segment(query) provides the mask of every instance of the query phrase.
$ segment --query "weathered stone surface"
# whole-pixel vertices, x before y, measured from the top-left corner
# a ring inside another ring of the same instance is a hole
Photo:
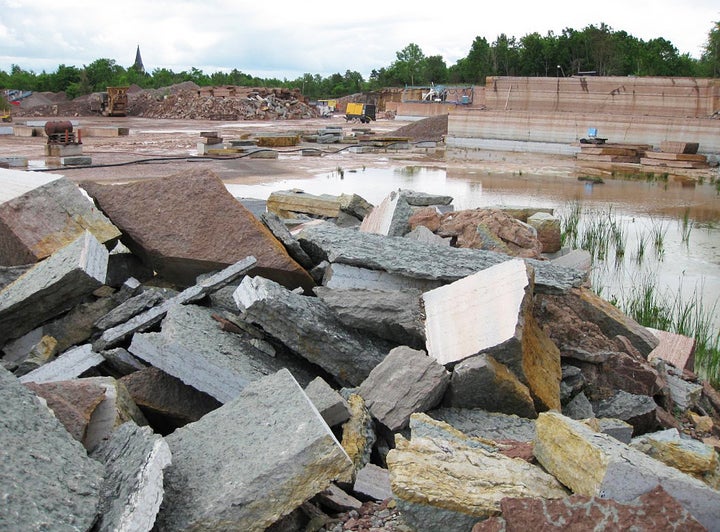
[[[103,331],[122,324],[128,321],[137,315],[159,304],[168,299],[172,295],[161,289],[156,289],[150,288],[128,299],[98,319],[93,324],[94,328],[98,330]]]
[[[613,418],[625,421],[634,427],[634,436],[655,430],[658,426],[655,413],[657,406],[652,397],[644,395],[631,394],[619,389],[615,394],[608,398],[598,402],[593,405],[593,409],[597,417],[602,418]]]
[[[342,446],[350,458],[353,464],[353,478],[355,473],[369,463],[372,449],[376,441],[372,418],[363,398],[359,395],[354,393],[349,395],[348,400],[351,414],[350,418],[342,427]]]
[[[329,222],[304,227],[296,236],[304,248],[316,263],[326,259],[330,262],[384,271],[414,278],[437,280],[447,283],[455,281],[496,264],[510,260],[507,255],[479,250],[436,246],[406,239],[392,238],[335,227]],[[573,286],[580,286],[585,280],[586,274],[580,271],[556,267],[547,261],[527,260],[535,268],[535,290],[549,292],[563,292]]]
[[[318,410],[325,421],[331,427],[346,422],[350,417],[350,408],[348,402],[337,392],[321,377],[317,377],[306,386],[305,393]]]
[[[195,305],[177,305],[170,308],[163,322],[161,332],[135,333],[128,349],[135,356],[224,403],[236,397],[242,389],[251,382],[282,369],[279,362],[256,349],[247,337],[222,331],[209,309]]]
[[[575,362],[581,368],[586,382],[586,392],[591,400],[596,400],[606,397],[615,391],[620,390],[636,394],[652,396],[658,396],[664,393],[665,381],[659,373],[641,356],[614,351],[606,353],[606,359],[600,363]]]
[[[541,255],[542,245],[533,228],[524,223],[497,209],[473,209],[448,213],[442,216],[439,228],[435,231],[439,236],[452,238],[456,246],[462,248],[471,248],[501,253],[519,257],[538,259]]]
[[[657,346],[652,350],[648,356],[648,361],[659,358],[671,364],[675,367],[681,370],[686,369],[690,371],[694,371],[695,340],[691,337],[655,329],[647,328],[651,333],[658,338],[659,342]]]
[[[603,498],[574,495],[564,499],[548,500],[537,498],[505,498],[500,503],[502,517],[494,517],[475,525],[471,532],[486,532],[504,530],[579,530],[632,530],[641,531],[678,530],[699,532],[707,530],[697,520],[662,488],[658,487],[625,504]]]
[[[416,413],[411,416],[409,425],[412,438],[430,438],[437,441],[441,440],[456,441],[463,445],[475,448],[481,448],[489,452],[501,452],[502,446],[496,441],[485,438],[466,435],[466,434],[446,422],[437,420],[424,413]]]
[[[122,377],[120,381],[127,389],[134,402],[139,406],[151,421],[156,420],[160,417],[162,424],[177,427],[199,420],[205,414],[220,407],[221,403],[207,394],[199,391],[157,368],[151,366]]]
[[[700,384],[688,382],[672,373],[668,373],[665,377],[673,404],[684,411],[694,408],[699,402],[702,394],[703,386]]]
[[[450,364],[480,353],[490,354],[499,362],[507,366],[523,384],[527,385],[536,403],[536,410],[560,409],[559,387],[561,378],[560,353],[539,327],[532,316],[532,297],[533,291],[532,272],[522,260],[514,259],[483,270],[458,281],[422,294],[426,316],[426,333],[428,354],[442,364]]]
[[[314,265],[312,261],[302,248],[299,243],[292,235],[280,218],[274,212],[263,212],[260,218],[265,225],[272,233],[283,245],[291,257],[304,268],[310,270]]]
[[[558,267],[564,267],[589,272],[592,265],[592,257],[588,251],[584,250],[573,250],[558,256],[553,257],[550,261]]]
[[[228,191],[221,180],[210,171],[200,170],[122,185],[104,185],[86,182],[82,185],[123,233],[123,243],[162,277],[184,286],[192,285],[199,274],[222,269],[250,255],[257,258],[254,273],[274,279],[292,288],[299,286],[309,290],[314,284],[308,273],[289,256],[282,245],[263,224],[238,202]]]
[[[690,437],[684,437],[674,428],[647,434],[635,438],[631,441],[630,446],[666,464],[692,476],[702,481],[715,490],[720,489],[720,462],[714,448]]]
[[[107,371],[113,376],[117,378],[127,375],[133,372],[141,370],[148,366],[132,355],[125,348],[115,348],[100,352],[105,360]]]
[[[297,354],[326,370],[343,384],[358,385],[385,356],[392,346],[389,342],[374,338],[345,326],[321,300],[293,293],[273,281],[259,277],[245,277],[234,293],[234,298],[245,320],[261,327],[266,333],[280,341]]]
[[[326,489],[334,479],[347,473],[351,466],[349,459],[300,387],[286,369],[251,384],[235,399],[203,417],[200,421],[179,429],[165,439],[172,451],[173,463],[166,471],[164,500],[157,521],[157,530],[226,529],[261,531],[314,495]]]
[[[98,532],[132,532],[151,531],[163,497],[163,471],[171,462],[171,454],[167,443],[158,435],[154,434],[149,427],[140,427],[130,421],[117,428],[109,438],[96,447],[91,456],[105,465],[106,469],[101,492],[100,513],[99,522],[95,525]]]
[[[528,388],[505,366],[496,361],[491,355],[481,354],[466,359],[457,364],[453,369],[452,376],[444,401],[447,406],[461,408],[478,408],[492,412],[500,412],[508,414],[516,414],[523,417],[532,418],[537,417],[533,399]]]
[[[577,420],[590,418],[594,418],[595,416],[592,405],[584,393],[580,392],[562,408],[562,413],[566,416]]]
[[[377,206],[364,218],[360,226],[360,232],[370,233],[388,236],[404,236],[410,229],[408,221],[412,214],[412,210],[405,198],[402,192],[393,191]]]
[[[89,369],[98,365],[104,361],[104,357],[98,353],[94,352],[89,344],[86,344],[67,351],[52,361],[20,377],[20,381],[24,383],[31,382],[41,383],[72,379],[79,376]]]
[[[457,530],[470,529],[473,521],[499,514],[500,500],[505,497],[531,496],[540,493],[547,498],[562,498],[568,494],[553,477],[523,460],[510,458],[498,453],[489,452],[479,447],[470,447],[457,440],[447,440],[413,436],[410,441],[396,434],[396,447],[388,453],[387,460],[393,494],[404,517],[410,524],[425,530]]]
[[[268,211],[275,214],[281,218],[293,218],[302,213],[319,217],[330,218],[337,218],[340,213],[340,199],[336,196],[326,194],[316,195],[307,193],[301,190],[293,189],[295,190],[276,191],[272,192],[268,197],[266,206]]]
[[[105,388],[97,383],[87,379],[77,379],[54,382],[36,383],[30,382],[24,385],[38,396],[43,398],[58,420],[73,437],[80,443],[85,443],[87,428],[90,423],[92,415],[97,407],[105,398]]]
[[[437,207],[426,206],[418,209],[414,211],[408,222],[411,232],[421,228],[428,230],[438,238],[443,238],[434,234],[440,226],[442,214]]]
[[[397,344],[406,345],[418,349],[425,348],[424,316],[421,302],[422,292],[413,289],[397,290],[337,289],[324,287],[315,287],[314,292],[339,318],[347,326],[366,331]]]
[[[595,432],[581,423],[554,412],[541,413],[536,423],[537,437],[535,444],[535,455],[542,466],[576,494],[590,497],[597,496],[627,502],[653,489],[659,484],[693,516],[710,530],[720,530],[720,492],[710,488],[699,480],[666,465],[606,435]]]
[[[451,240],[448,238],[444,238],[434,233],[424,226],[418,226],[403,236],[406,238],[416,240],[424,243],[441,245],[446,246],[450,246]]]
[[[538,212],[527,218],[527,223],[536,230],[538,239],[542,245],[541,253],[555,253],[561,249],[561,228],[560,219],[552,215],[546,213]]]
[[[437,205],[442,205],[446,206],[451,204],[453,200],[453,196],[431,194],[407,189],[401,189],[400,192],[409,205],[420,207],[423,207]]]
[[[136,332],[145,330],[161,321],[171,307],[188,303],[201,299],[207,295],[225,286],[246,273],[255,265],[256,261],[254,257],[250,256],[206,278],[160,304],[153,307],[125,322],[104,331],[99,339],[93,343],[94,350],[101,351],[113,347],[124,341]]]
[[[53,180],[31,189],[20,195],[4,201],[0,201],[0,264],[7,266],[23,265],[38,262],[73,242],[89,230],[101,244],[120,237],[120,231],[87,199],[73,182],[61,176],[56,176]],[[0,179],[5,174],[0,173]]]
[[[363,220],[373,209],[373,205],[357,194],[340,194],[339,197],[340,205],[340,209],[344,212],[353,216],[359,220]]]
[[[426,411],[434,407],[441,401],[450,380],[450,373],[423,351],[415,350],[405,346],[393,348],[387,355],[370,373],[360,386],[358,392],[364,399],[373,417],[392,431],[397,431],[407,427],[411,414]]]
[[[634,427],[628,423],[622,420],[613,418],[601,418],[596,419],[598,426],[599,432],[606,434],[614,438],[623,443],[627,444],[631,443]]]
[[[108,252],[88,231],[75,241],[56,252],[52,256],[36,265],[10,285],[0,291],[0,345],[9,339],[18,337],[30,331],[44,322],[71,308],[82,298],[88,295],[105,281]]]
[[[562,370],[562,378],[560,386],[560,393],[561,401],[564,405],[566,403],[577,394],[582,391],[586,384],[585,379],[580,368],[567,364],[563,364],[561,368]]]
[[[374,464],[369,463],[358,471],[353,486],[353,491],[358,494],[367,497],[380,501],[387,499],[393,496],[390,481],[389,471]]]
[[[314,499],[324,507],[336,512],[340,512],[352,510],[359,510],[362,506],[362,502],[350,495],[334,484],[331,484],[327,489],[317,495]],[[292,530],[298,529],[297,527],[289,529]]]
[[[103,472],[102,465],[88,457],[82,445],[74,439],[45,406],[9,372],[0,367],[0,461],[3,465],[0,469],[0,494],[4,505],[0,514],[0,528],[4,530],[40,530],[51,525],[53,530],[66,531],[90,530],[96,518]]]
[[[468,436],[495,441],[513,440],[523,442],[530,442],[535,440],[535,421],[515,415],[488,412],[480,409],[465,409],[444,407],[430,411],[429,415],[436,419],[447,423]]]
[[[332,264],[328,264],[321,279],[322,284],[328,288],[337,289],[397,290],[414,290],[427,291],[443,285],[442,281],[409,277],[398,274],[383,271],[356,267],[338,263]]]
[[[58,350],[57,341],[54,337],[47,335],[43,335],[38,343],[32,346],[29,352],[19,363],[14,371],[15,375],[19,377],[23,376],[36,370],[46,364],[56,355]],[[10,369],[7,365],[6,369]]]
[[[32,267],[32,264],[26,264],[28,265],[14,266],[0,266],[0,290],[14,281]]]

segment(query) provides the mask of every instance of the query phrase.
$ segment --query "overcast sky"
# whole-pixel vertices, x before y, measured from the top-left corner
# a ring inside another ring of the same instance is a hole
[[[492,43],[501,32],[519,38],[531,32],[560,34],[565,27],[580,30],[589,25],[604,23],[616,31],[623,30],[643,41],[664,36],[680,51],[698,59],[713,23],[720,20],[720,0],[648,0],[556,1],[526,0],[485,3],[477,1],[431,2],[388,0],[339,1],[227,0],[186,1],[124,0],[80,1],[66,0],[0,0],[0,70],[8,71],[13,63],[27,70],[53,72],[61,64],[81,67],[99,58],[113,59],[127,69],[133,62],[138,44],[147,71],[165,67],[177,72],[196,67],[208,74],[235,68],[250,75],[293,80],[307,72],[325,77],[337,72],[358,71],[366,80],[372,70],[389,66],[408,43],[417,43],[426,56],[441,55],[449,67],[467,54],[475,37],[480,36]]]

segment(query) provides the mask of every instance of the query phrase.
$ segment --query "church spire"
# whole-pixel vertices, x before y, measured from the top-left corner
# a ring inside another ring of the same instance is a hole
[[[134,69],[141,73],[145,73],[145,69],[142,60],[139,47],[138,43],[135,60],[133,67]]]

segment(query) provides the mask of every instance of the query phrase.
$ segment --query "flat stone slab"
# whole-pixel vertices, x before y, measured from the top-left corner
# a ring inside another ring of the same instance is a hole
[[[652,350],[648,356],[648,360],[659,358],[671,364],[675,367],[681,370],[686,369],[690,371],[694,371],[695,339],[687,336],[660,330],[648,328],[651,333],[658,338],[659,342],[657,346]]]
[[[106,470],[101,492],[100,517],[96,530],[100,532],[131,532],[152,530],[163,496],[163,471],[171,462],[171,453],[167,443],[148,427],[140,427],[132,422],[127,422],[119,427],[104,441],[93,450],[91,457],[106,465]]]
[[[720,530],[720,491],[713,490],[701,481],[664,464],[630,447],[607,435],[595,432],[586,425],[553,412],[541,413],[536,423],[537,436],[534,449],[534,454],[543,467],[578,495],[597,496],[627,502],[652,490],[659,484],[693,516],[711,531]]]
[[[30,331],[46,321],[73,307],[75,303],[105,282],[109,252],[88,230],[73,242],[56,252],[49,258],[37,264],[14,282],[0,291],[0,345],[9,339],[18,337]]]
[[[236,334],[222,331],[212,316],[212,310],[195,305],[176,305],[171,307],[162,323],[162,332],[138,333],[134,335],[128,350],[137,357],[224,403],[233,399],[251,382],[281,369],[279,362],[256,349],[248,339]]]
[[[69,350],[63,353],[52,361],[20,377],[20,382],[24,383],[29,382],[41,383],[46,382],[52,382],[66,380],[78,377],[84,372],[104,362],[105,358],[100,354],[93,351],[91,345],[87,344]]]
[[[433,418],[445,422],[469,436],[496,441],[509,440],[524,442],[532,442],[535,438],[535,421],[514,415],[490,412],[480,409],[450,408],[444,407],[433,410],[428,414]]]
[[[511,260],[509,256],[484,250],[436,246],[409,239],[387,237],[338,227],[333,224],[325,222],[306,226],[296,234],[296,238],[317,263],[325,261],[393,273],[412,278],[436,280],[446,283],[453,282],[494,265]],[[526,259],[535,268],[535,286],[537,291],[561,293],[572,287],[581,285],[586,280],[586,273],[576,270],[557,267],[546,261]]]
[[[74,439],[46,407],[10,373],[0,368],[0,495],[2,506],[0,513],[0,530],[41,530],[50,528],[60,531],[90,530],[96,519],[104,468],[100,463],[88,457],[82,445]]]
[[[165,496],[156,526],[159,531],[170,531],[206,529],[263,530],[316,494],[326,489],[334,479],[349,473],[351,462],[313,405],[287,370],[282,370],[250,385],[233,400],[194,423],[177,430],[166,438],[173,457],[173,463],[165,472]]]

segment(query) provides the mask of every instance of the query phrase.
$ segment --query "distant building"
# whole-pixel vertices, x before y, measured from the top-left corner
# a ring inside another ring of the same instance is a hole
[[[139,72],[144,74],[145,73],[145,69],[142,60],[140,52],[139,45],[137,47],[135,61],[132,67],[134,69]]]

